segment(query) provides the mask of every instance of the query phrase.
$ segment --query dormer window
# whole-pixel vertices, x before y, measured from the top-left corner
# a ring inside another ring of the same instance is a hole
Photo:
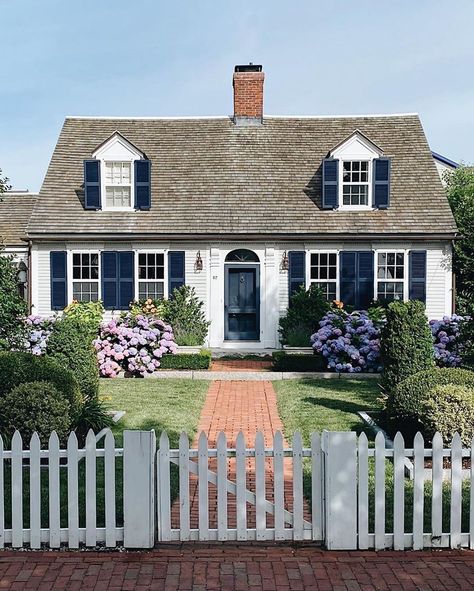
[[[151,206],[151,164],[144,153],[140,151],[120,134],[116,132],[93,152],[92,159],[84,160],[84,205],[86,209],[109,211],[120,211],[149,210]]]
[[[369,206],[369,161],[343,161],[342,182],[342,205],[347,206]]]
[[[131,208],[132,181],[131,162],[109,161],[104,161],[105,173],[106,205],[107,209],[126,208]]]
[[[385,209],[389,206],[390,186],[390,160],[384,156],[381,149],[359,132],[355,131],[351,136],[335,147],[323,161],[322,170],[322,209],[361,210],[368,210],[374,208]]]

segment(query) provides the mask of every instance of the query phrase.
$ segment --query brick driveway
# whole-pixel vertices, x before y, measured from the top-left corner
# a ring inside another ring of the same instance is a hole
[[[150,552],[109,553],[105,552],[0,552],[0,589],[23,590],[117,591],[121,590],[154,591],[255,590],[282,591],[286,590],[361,591],[474,590],[474,552],[463,551],[413,552],[326,552],[309,547],[293,548],[286,546],[202,546],[194,545],[167,547]]]

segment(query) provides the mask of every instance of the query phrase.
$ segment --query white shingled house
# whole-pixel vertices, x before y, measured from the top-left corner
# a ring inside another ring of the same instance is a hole
[[[237,66],[233,75],[234,109],[232,116],[184,118],[146,117],[70,117],[66,118],[26,231],[31,247],[31,287],[33,311],[44,316],[61,309],[74,299],[85,301],[101,299],[110,314],[128,308],[131,299],[168,297],[177,285],[194,285],[211,321],[208,343],[211,347],[254,350],[279,347],[278,319],[288,306],[289,295],[300,285],[318,284],[329,300],[337,299],[361,309],[375,299],[423,299],[430,319],[451,313],[453,302],[451,256],[457,229],[418,115],[412,114],[295,117],[263,115],[263,74],[261,66]]]

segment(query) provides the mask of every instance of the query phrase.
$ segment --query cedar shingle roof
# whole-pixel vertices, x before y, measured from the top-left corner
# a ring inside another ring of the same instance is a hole
[[[52,235],[78,233],[159,235],[164,234],[229,234],[356,235],[379,234],[454,234],[456,227],[418,116],[414,115],[302,118],[266,117],[262,126],[236,127],[229,118],[189,119],[158,119],[69,118],[65,121],[28,228],[29,235]],[[392,158],[391,203],[387,211],[348,212],[321,210],[321,162],[327,153],[357,128]],[[115,131],[119,132],[152,160],[152,206],[150,211],[124,212],[87,211],[83,207],[83,161]]]
[[[0,245],[11,247],[26,246],[26,242],[21,239],[26,239],[26,228],[33,210],[34,205],[38,197],[38,193],[23,193],[7,192],[0,195]]]

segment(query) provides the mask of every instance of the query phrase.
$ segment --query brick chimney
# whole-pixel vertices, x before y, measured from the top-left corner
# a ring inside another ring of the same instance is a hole
[[[237,125],[258,125],[262,123],[263,117],[263,93],[264,75],[261,65],[254,65],[251,63],[248,65],[239,65],[235,66],[233,77],[234,99],[234,123]]]

